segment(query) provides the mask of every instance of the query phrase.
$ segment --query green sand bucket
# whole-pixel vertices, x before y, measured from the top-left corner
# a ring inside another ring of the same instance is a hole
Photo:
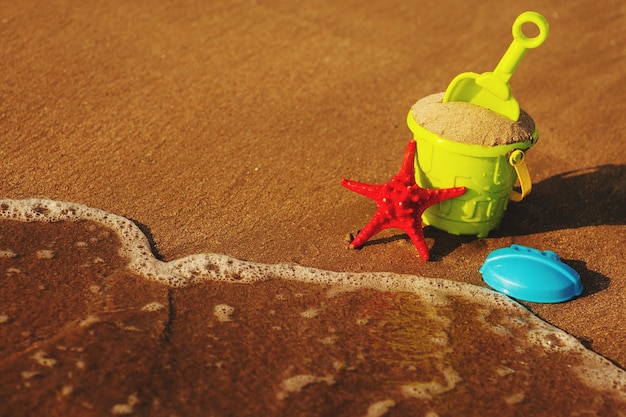
[[[445,188],[465,186],[467,190],[462,196],[441,202],[425,211],[422,218],[424,224],[433,226],[453,234],[486,237],[490,231],[498,227],[510,200],[520,201],[530,192],[532,185],[524,159],[525,153],[537,140],[536,128],[526,141],[503,145],[487,146],[459,142],[444,138],[426,129],[417,122],[410,110],[407,121],[417,145],[416,168],[416,182],[423,188]],[[511,93],[509,80],[528,50],[536,48],[545,42],[549,29],[547,21],[539,13],[528,11],[519,15],[512,26],[513,40],[494,71],[481,74],[470,72],[460,74],[450,83],[443,97],[443,103],[456,101],[469,103],[492,111],[514,121],[518,121],[520,113],[519,105]],[[534,37],[526,37],[522,27],[525,23],[536,25],[539,33]],[[521,192],[512,189],[517,179],[520,183]]]
[[[510,200],[521,201],[530,191],[532,186],[524,158],[526,150],[537,142],[536,128],[528,141],[496,146],[486,146],[462,143],[444,138],[428,130],[416,122],[410,111],[407,122],[417,144],[416,169],[416,181],[422,188],[445,188],[465,186],[467,190],[462,196],[436,204],[425,211],[422,217],[423,223],[456,235],[475,235],[479,237],[487,237],[490,231],[498,227]],[[520,181],[521,193],[513,189],[516,180]]]

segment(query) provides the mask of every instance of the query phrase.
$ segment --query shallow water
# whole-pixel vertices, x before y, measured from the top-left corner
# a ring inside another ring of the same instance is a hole
[[[617,415],[626,402],[626,373],[586,348],[573,337],[544,322],[507,297],[484,288],[442,279],[380,273],[338,273],[288,265],[253,264],[217,254],[200,254],[169,262],[158,261],[151,253],[149,242],[137,226],[125,218],[76,204],[42,200],[2,200],[0,208],[0,415],[27,415],[46,409],[76,415],[134,414],[139,415],[365,415],[369,416],[420,415],[426,416],[469,415]]]

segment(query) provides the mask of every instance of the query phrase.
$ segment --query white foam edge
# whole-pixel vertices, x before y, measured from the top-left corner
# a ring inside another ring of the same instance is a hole
[[[170,287],[183,287],[208,281],[223,281],[243,284],[278,278],[313,284],[340,286],[347,291],[359,289],[372,289],[381,291],[410,292],[434,301],[441,300],[441,292],[474,301],[479,300],[490,305],[525,315],[528,321],[543,331],[529,333],[529,341],[545,347],[545,339],[536,335],[541,333],[556,334],[563,345],[560,350],[580,353],[584,363],[578,367],[578,376],[592,387],[602,390],[620,392],[622,400],[626,401],[626,372],[603,357],[585,348],[576,338],[541,320],[521,305],[508,297],[487,288],[450,280],[384,272],[335,272],[288,264],[264,264],[240,260],[221,254],[212,253],[196,254],[168,262],[158,260],[152,253],[150,243],[139,227],[129,219],[98,209],[75,203],[36,198],[22,200],[0,199],[0,219],[23,221],[51,222],[88,220],[96,222],[117,232],[121,242],[120,255],[129,259],[128,268],[136,274]]]

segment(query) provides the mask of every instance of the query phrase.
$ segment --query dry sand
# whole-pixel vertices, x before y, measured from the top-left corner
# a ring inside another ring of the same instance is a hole
[[[436,93],[418,100],[411,108],[410,114],[419,125],[442,138],[473,145],[490,146],[496,146],[534,140],[532,136],[535,130],[535,124],[530,115],[521,108],[518,121],[512,121],[505,117],[485,108],[467,102],[442,102],[445,93]]]
[[[577,0],[560,5],[534,1],[505,7],[493,0],[478,4],[456,1],[427,4],[407,2],[318,2],[311,4],[280,2],[114,2],[100,3],[23,1],[0,7],[0,157],[2,161],[2,199],[22,199],[34,197],[77,202],[136,220],[153,241],[159,257],[169,262],[195,253],[217,253],[264,264],[289,263],[335,271],[387,271],[460,281],[484,287],[478,269],[490,251],[515,243],[554,251],[581,274],[585,290],[579,299],[556,305],[525,304],[541,318],[581,340],[589,348],[623,368],[626,364],[626,331],[622,323],[626,312],[626,263],[622,249],[626,243],[626,162],[624,82],[626,6],[620,1],[593,3]],[[3,347],[2,369],[20,369],[28,374],[2,374],[3,415],[18,415],[16,405],[28,405],[24,412],[50,409],[59,415],[88,415],[177,413],[150,400],[180,383],[179,398],[161,398],[166,404],[192,404],[182,415],[198,415],[207,403],[199,399],[218,388],[199,374],[193,385],[179,378],[203,360],[197,350],[211,343],[207,323],[195,316],[208,297],[199,286],[175,293],[149,280],[125,278],[114,253],[117,242],[101,244],[91,278],[110,280],[103,296],[101,283],[79,289],[63,279],[66,271],[40,283],[35,272],[29,276],[33,285],[7,285],[14,277],[4,268],[0,293],[39,319]],[[397,171],[410,133],[404,122],[408,110],[418,99],[442,90],[461,71],[491,71],[510,42],[510,25],[523,9],[538,10],[550,21],[551,32],[545,44],[528,54],[512,79],[513,94],[538,125],[540,141],[526,156],[534,183],[533,193],[519,204],[510,204],[500,229],[486,239],[452,236],[428,227],[425,231],[431,250],[431,262],[422,262],[406,236],[390,229],[359,251],[348,250],[346,237],[365,224],[374,212],[373,203],[340,187],[342,176],[381,184]],[[19,235],[32,257],[2,257],[2,263],[33,259],[32,272],[50,253],[41,244],[52,234],[59,243],[81,232],[64,223],[39,232],[1,222],[0,243]],[[312,415],[329,396],[317,391],[337,382],[323,374],[299,380]],[[224,374],[243,397],[262,396],[264,387],[239,384],[244,373]],[[475,406],[483,400],[482,393],[457,384],[457,401]],[[149,322],[133,308],[151,303],[161,318]],[[0,311],[0,335],[6,343],[13,313]],[[540,416],[544,401],[511,396]],[[382,398],[371,398],[386,415],[403,412]],[[108,402],[86,401],[90,386],[102,389]],[[95,310],[112,312],[103,326],[89,320]],[[122,358],[134,365],[123,374],[111,374]],[[263,333],[249,328],[250,343],[264,343]],[[94,361],[83,376],[80,349]],[[317,291],[285,283],[290,294]],[[557,387],[570,379],[555,368]],[[82,257],[65,265],[70,270],[84,264]],[[227,405],[217,404],[213,412],[225,416]],[[61,364],[55,372],[41,372],[50,364]],[[551,397],[568,396],[568,391],[557,389]],[[178,334],[166,325],[173,321],[181,328]],[[455,415],[454,409],[441,409],[441,415]],[[175,347],[159,350],[169,339]],[[245,360],[245,354],[227,360]]]

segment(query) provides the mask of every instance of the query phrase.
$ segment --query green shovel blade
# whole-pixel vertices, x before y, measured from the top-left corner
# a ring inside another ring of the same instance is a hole
[[[522,60],[528,50],[540,46],[546,39],[549,29],[548,23],[543,16],[535,12],[528,11],[519,15],[512,26],[513,40],[493,72],[487,72],[480,74],[470,72],[462,73],[455,77],[449,85],[444,95],[443,102],[458,101],[472,103],[491,110],[504,116],[514,121],[518,120],[520,111],[519,105],[511,93],[509,80]],[[532,38],[525,36],[522,30],[522,25],[526,23],[535,24],[539,30],[539,34]]]

